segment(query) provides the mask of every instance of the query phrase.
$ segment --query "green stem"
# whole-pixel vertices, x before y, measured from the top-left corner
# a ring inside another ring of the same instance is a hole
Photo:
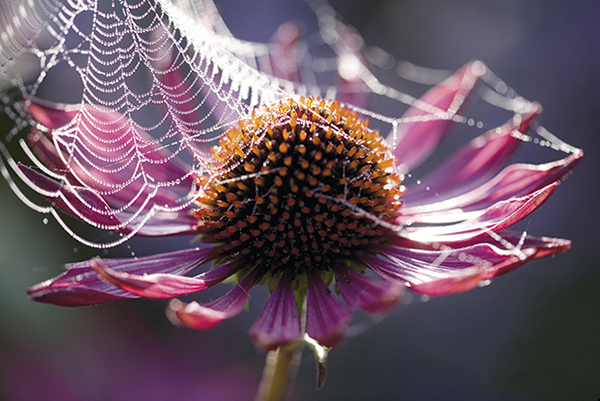
[[[303,343],[299,342],[293,342],[293,343],[282,345],[275,350],[268,353],[261,383],[257,394],[256,401],[282,401],[286,399],[297,370],[301,357]]]

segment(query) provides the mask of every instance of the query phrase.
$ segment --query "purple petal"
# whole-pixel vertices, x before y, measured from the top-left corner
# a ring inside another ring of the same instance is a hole
[[[541,237],[535,237],[527,235],[523,233],[504,230],[491,237],[491,236],[481,239],[482,242],[485,242],[510,249],[511,246],[520,249],[535,249],[536,251],[532,258],[537,259],[558,254],[569,250],[571,246],[571,241],[557,238]],[[466,246],[471,244],[460,244],[460,246]]]
[[[399,125],[396,133],[390,133],[387,139],[399,164],[401,172],[411,171],[423,161],[433,151],[448,132],[454,123],[452,118],[463,110],[481,77],[485,72],[485,67],[479,60],[468,64],[453,75],[431,89],[401,117],[407,121]]]
[[[186,304],[174,298],[169,304],[167,308],[167,315],[174,324],[181,324],[191,329],[201,331],[209,330],[225,320],[235,316],[242,311],[255,281],[256,273],[252,272],[247,276],[237,285],[225,295],[214,301],[206,304],[201,304],[194,302]]]
[[[38,122],[50,129],[57,129],[64,126],[73,120],[80,111],[80,105],[75,105],[49,102],[41,99],[31,98],[28,106],[28,110],[32,117]]]
[[[351,323],[352,319],[352,314],[337,300],[335,296],[327,287],[317,273],[310,273],[307,278],[308,285],[307,290],[307,305],[306,330],[310,337],[314,339],[322,345],[328,347],[333,347],[342,339],[343,333]]]
[[[123,212],[116,215],[103,198],[94,191],[84,187],[69,185],[58,182],[26,166],[19,164],[19,168],[29,181],[28,186],[43,196],[59,209],[68,214],[84,221],[89,224],[102,229],[115,231],[123,233],[129,233],[135,230],[141,235],[158,236],[196,232],[197,219],[188,210],[183,210],[175,212],[157,211],[147,221],[143,221],[147,215],[137,216]],[[145,224],[140,229],[139,224]]]
[[[38,157],[48,166],[57,171],[66,172],[68,168],[61,159],[54,145],[45,134],[35,129],[34,128],[27,138]],[[69,174],[66,174],[70,182],[77,182],[75,177]]]
[[[336,97],[340,102],[350,104],[364,109],[367,105],[369,90],[363,79],[366,68],[365,65],[366,61],[363,55],[364,48],[364,44],[363,40],[353,27],[345,26],[341,30],[339,39],[335,43],[335,50],[337,54],[337,71],[339,76],[337,85],[338,91]]]
[[[291,280],[284,275],[271,295],[259,317],[250,329],[249,333],[253,338],[256,345],[261,349],[265,351],[274,349],[283,344],[286,344],[299,339],[302,337],[298,312],[296,306]]]
[[[370,313],[379,313],[386,312],[397,304],[400,300],[403,293],[403,285],[397,281],[383,281],[374,279],[366,276],[343,264],[339,264],[335,269],[336,281],[342,297],[347,305],[352,309],[360,309]]]
[[[67,266],[68,270],[55,278],[43,282],[28,289],[27,293],[32,300],[66,306],[79,306],[95,304],[116,300],[132,298],[137,298],[138,296],[123,290],[99,277],[90,260],[73,264]],[[186,274],[194,268],[214,258],[214,248],[198,248],[187,250],[144,257],[124,259],[102,259],[103,265],[115,271],[139,275],[163,273],[179,275]]]
[[[527,196],[561,179],[575,167],[583,156],[583,152],[581,150],[563,159],[541,165],[514,164],[507,167],[491,180],[470,192],[444,201],[418,206],[402,208],[400,218],[396,221],[404,224],[425,223],[444,223],[464,220],[475,215],[480,215],[487,208],[500,201],[510,200],[511,198]]]
[[[429,295],[444,295],[467,291],[477,286],[481,280],[489,279],[513,269],[532,259],[536,253],[536,248],[523,248],[519,250],[504,250],[489,244],[477,244],[469,247],[454,249],[447,247],[443,249],[433,251],[395,247],[383,247],[380,252],[386,259],[372,255],[361,255],[360,259],[378,275],[390,279],[401,280],[412,290]]]
[[[483,184],[496,174],[505,163],[514,153],[522,142],[514,133],[527,134],[538,119],[542,110],[540,104],[534,103],[530,112],[522,115],[517,115],[500,127],[489,131],[471,141],[440,166],[430,175],[421,181],[420,185],[409,187],[403,198],[405,207],[409,207],[441,201],[467,192]]]
[[[190,145],[202,152],[208,152],[208,137],[205,130],[210,131],[210,126],[217,121],[225,110],[219,103],[217,95],[211,90],[207,88],[201,75],[190,73],[186,63],[186,56],[180,52],[177,46],[172,40],[172,36],[164,30],[164,26],[158,26],[151,34],[152,40],[155,44],[149,53],[157,82],[157,91],[156,95],[160,97],[158,104],[162,109],[164,115],[168,115],[173,121],[179,131],[191,133],[186,139]],[[194,50],[190,48],[190,54]]]
[[[528,195],[518,198],[512,198],[508,200],[498,202],[487,209],[477,217],[454,224],[441,226],[406,227],[400,232],[400,236],[419,242],[430,242],[447,243],[464,241],[479,237],[485,237],[490,232],[495,232],[500,231],[514,224],[527,216],[535,210],[548,199],[558,184],[554,183]]]
[[[194,277],[188,277],[179,275],[160,273],[139,275],[125,272],[119,272],[109,268],[99,259],[92,259],[90,262],[91,266],[105,279],[123,290],[142,297],[163,299],[164,298],[171,298],[200,291],[210,287],[221,282],[239,270],[239,263],[235,262],[223,265]]]
[[[301,83],[302,79],[300,72],[301,67],[300,63],[302,59],[301,50],[299,45],[302,34],[302,29],[299,23],[294,21],[281,24],[271,39],[271,42],[275,45],[273,48],[274,52],[270,55],[272,70],[271,72],[273,76],[287,80],[296,83]]]
[[[173,209],[181,206],[187,199],[194,186],[195,176],[191,168],[176,157],[178,153],[185,149],[185,143],[174,138],[163,138],[167,143],[163,143],[138,128],[135,122],[115,111],[103,107],[90,105],[64,105],[31,98],[28,110],[36,121],[47,123],[52,129],[66,121],[73,126],[60,130],[54,129],[49,132],[51,142],[42,135],[34,135],[30,137],[35,150],[54,166],[67,173],[69,180],[73,183],[93,189],[104,198],[107,204],[114,208],[145,207],[150,210],[155,204],[165,209]],[[167,151],[167,147],[171,148],[172,152]]]
[[[115,215],[103,199],[92,190],[82,187],[68,186],[53,180],[24,165],[19,164],[20,170],[30,182],[29,186],[44,197],[61,210],[90,224],[102,228],[109,229],[125,233],[129,232]]]
[[[485,243],[508,250],[519,249],[535,249],[534,259],[537,259],[561,253],[570,249],[571,245],[571,241],[557,238],[541,237],[536,237],[530,236],[525,233],[504,230],[496,233],[489,232],[488,236],[480,237],[459,242],[454,242],[451,244],[453,248],[462,248]],[[390,238],[392,244],[402,248],[408,248],[433,251],[439,249],[441,245],[448,246],[437,242],[419,242],[400,237]]]

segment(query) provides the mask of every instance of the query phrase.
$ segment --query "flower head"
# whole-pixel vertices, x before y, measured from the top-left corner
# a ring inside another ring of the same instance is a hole
[[[253,287],[266,284],[272,294],[250,332],[257,346],[266,351],[307,336],[324,347],[336,346],[353,317],[347,308],[375,313],[386,312],[400,300],[404,288],[433,296],[465,291],[536,258],[563,252],[571,246],[568,240],[532,237],[505,229],[530,214],[550,196],[559,181],[583,156],[580,150],[557,162],[540,165],[513,164],[503,168],[542,111],[535,103],[503,125],[472,140],[417,185],[404,189],[403,178],[432,152],[453,124],[453,116],[463,109],[486,67],[475,61],[426,93],[404,116],[405,123],[385,140],[356,112],[336,102],[310,97],[294,97],[256,108],[249,117],[227,131],[213,151],[214,161],[201,176],[186,175],[186,167],[171,160],[163,174],[184,177],[197,188],[196,204],[168,216],[154,215],[146,222],[149,229],[140,234],[157,235],[196,232],[211,246],[131,259],[95,259],[70,265],[66,273],[28,289],[31,299],[63,305],[85,305],[133,297],[170,298],[197,292],[230,278],[236,283],[231,291],[211,303],[171,301],[167,311],[172,321],[204,331],[241,312]],[[124,200],[103,196],[89,188],[57,182],[23,165],[21,171],[39,191],[63,211],[122,232],[132,231],[127,220],[110,209]],[[58,128],[87,106],[62,106],[33,100],[28,108],[33,118],[51,128]],[[35,148],[53,168],[65,168],[48,136],[38,133],[30,137]],[[84,113],[119,128],[124,119],[113,111],[96,107]],[[184,275],[205,262],[213,262],[213,268],[192,278]],[[117,140],[116,153],[127,151]],[[162,196],[167,200],[172,194],[166,188]],[[106,174],[105,183],[115,178]]]

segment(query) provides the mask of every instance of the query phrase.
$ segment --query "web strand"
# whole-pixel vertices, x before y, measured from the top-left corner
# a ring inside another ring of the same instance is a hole
[[[3,2],[0,6],[0,93],[4,114],[13,121],[13,129],[3,135],[1,171],[22,202],[40,213],[49,213],[76,239],[89,246],[104,248],[121,244],[137,233],[147,234],[182,210],[192,207],[200,189],[195,178],[211,170],[211,148],[229,127],[261,105],[293,96],[310,95],[337,99],[373,122],[395,145],[398,128],[407,122],[449,120],[482,133],[493,126],[477,115],[463,115],[461,111],[444,111],[419,99],[423,93],[408,93],[401,89],[405,81],[431,87],[449,76],[451,72],[424,68],[399,60],[381,48],[367,47],[358,33],[342,22],[331,7],[322,1],[310,1],[318,27],[317,35],[303,35],[292,23],[282,26],[271,43],[255,43],[234,38],[211,0],[173,0],[110,2],[61,2],[50,0]],[[30,179],[24,177],[15,160],[34,166],[64,185],[61,202],[81,202],[95,213],[106,217],[106,225],[78,215],[98,229],[122,231],[118,240],[102,244],[82,238],[69,227],[68,220],[52,206],[41,206],[22,187],[40,191]],[[486,67],[481,76],[483,84],[475,100],[507,113],[508,117],[521,115],[535,105],[519,95]],[[580,152],[540,126],[530,134],[514,133],[522,142],[568,155]],[[379,99],[397,105],[398,115],[368,108],[369,99]],[[399,81],[393,87],[377,79],[379,71],[394,70]],[[84,188],[108,201],[109,209],[89,202],[89,193],[77,189]],[[29,141],[37,141],[45,152],[33,152],[23,139],[33,127]],[[425,112],[412,118],[401,116],[411,106]],[[500,240],[495,240],[500,247],[508,247]],[[36,114],[45,120],[31,118]]]

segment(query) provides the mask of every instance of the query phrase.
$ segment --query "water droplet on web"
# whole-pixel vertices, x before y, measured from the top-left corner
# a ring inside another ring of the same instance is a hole
[[[45,225],[47,225],[49,221],[47,218],[43,218],[42,223]]]
[[[77,275],[75,279],[77,280],[75,281],[80,281],[84,278],[83,277],[80,273],[79,275]]]

